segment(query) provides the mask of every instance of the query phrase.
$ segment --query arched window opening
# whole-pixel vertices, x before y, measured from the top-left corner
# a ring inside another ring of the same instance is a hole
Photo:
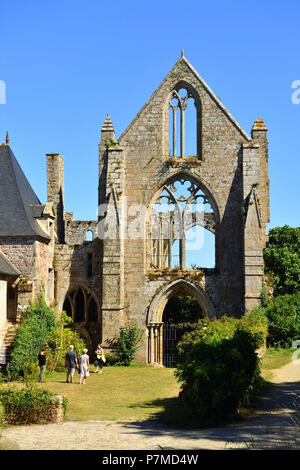
[[[165,185],[152,207],[151,218],[151,256],[150,267],[158,269],[192,269],[215,268],[215,217],[213,209],[206,194],[201,190],[200,186],[185,177]]]
[[[190,330],[198,320],[204,318],[204,315],[201,307],[196,299],[183,293],[182,295],[178,295],[170,298],[167,303],[164,310],[162,319],[163,323],[163,333],[162,337],[163,345],[162,350],[163,354],[162,358],[162,362],[165,367],[176,367],[178,356],[177,344],[181,339],[184,333]]]
[[[200,108],[191,92],[185,88],[179,88],[177,91],[176,87],[171,93],[169,99],[169,155],[173,157],[199,156],[200,152]]]
[[[63,305],[63,311],[65,311],[67,315],[71,318],[72,318],[72,308],[71,301],[69,297],[66,297],[66,298]]]
[[[85,300],[84,295],[82,289],[79,289],[76,294],[75,299],[75,322],[84,322],[85,320]]]
[[[67,315],[71,317],[75,323],[78,322],[98,322],[99,308],[96,299],[93,293],[88,289],[84,287],[78,287],[71,290],[67,295],[64,302],[63,306],[63,310],[66,311]],[[74,305],[74,313],[72,307]]]
[[[86,241],[93,241],[94,236],[93,231],[89,230],[87,230],[86,235]]]

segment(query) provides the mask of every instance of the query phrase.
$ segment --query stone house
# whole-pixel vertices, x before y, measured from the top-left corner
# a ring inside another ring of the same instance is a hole
[[[263,251],[266,241],[266,225],[269,221],[269,193],[267,129],[262,119],[257,119],[251,128],[251,137],[244,131],[201,77],[183,54],[121,136],[116,140],[113,125],[108,115],[103,125],[99,147],[98,221],[77,221],[64,207],[64,160],[60,154],[47,154],[47,179],[48,199],[45,205],[41,204],[17,163],[8,143],[0,145],[0,249],[15,273],[15,313],[7,315],[7,320],[17,322],[19,313],[43,287],[48,304],[66,310],[86,340],[91,352],[99,340],[105,346],[126,320],[135,320],[144,332],[143,348],[139,351],[139,361],[151,364],[165,364],[164,311],[169,300],[178,295],[187,295],[196,299],[203,314],[213,318],[226,315],[240,316],[258,303],[261,294],[263,271]],[[203,234],[207,235],[211,252],[210,265],[204,263],[198,246],[203,245]],[[189,243],[192,231],[197,242]]]

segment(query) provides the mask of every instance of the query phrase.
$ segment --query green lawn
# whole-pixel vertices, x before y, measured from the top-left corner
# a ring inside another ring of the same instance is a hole
[[[281,349],[269,348],[266,352],[261,361],[261,368],[262,376],[266,379],[270,379],[272,376],[272,370],[278,369],[282,367],[288,363],[292,361],[292,355],[295,349]]]
[[[86,385],[79,385],[79,373],[75,374],[73,384],[65,383],[66,376],[64,372],[47,376],[44,384],[38,386],[45,387],[56,394],[65,396],[68,400],[66,419],[95,420],[140,420],[154,418],[163,412],[167,400],[177,403],[177,399],[180,387],[174,376],[174,369],[160,368],[155,368],[147,366],[117,367],[104,367],[102,374],[94,373],[94,367],[92,366]]]
[[[65,372],[57,373],[46,376],[45,382],[38,387],[44,387],[56,394],[65,396],[68,400],[66,420],[98,420],[113,421],[118,420],[123,421],[153,419],[168,425],[190,428],[200,426],[190,413],[178,405],[178,395],[180,387],[174,376],[175,369],[157,368],[146,366],[116,367],[104,367],[102,374],[94,374],[94,366],[91,366],[91,372],[86,385],[79,385],[79,373],[75,374],[74,383],[70,384],[65,382],[66,376]],[[280,350],[268,349],[261,362],[261,370],[263,378],[267,381],[271,378],[272,370],[280,368],[291,360],[293,350]]]

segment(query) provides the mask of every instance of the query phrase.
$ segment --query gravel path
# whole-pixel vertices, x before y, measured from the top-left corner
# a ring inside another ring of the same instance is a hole
[[[57,424],[22,426],[14,426],[4,429],[2,433],[2,446],[7,450],[151,450],[157,450],[248,449],[300,449],[300,405],[298,413],[297,401],[300,396],[300,365],[292,362],[275,372],[272,380],[273,384],[264,397],[260,398],[254,405],[255,415],[241,423],[222,428],[197,429],[187,430],[171,429],[149,421],[139,422],[105,422],[95,421],[81,422],[67,421],[62,424]]]

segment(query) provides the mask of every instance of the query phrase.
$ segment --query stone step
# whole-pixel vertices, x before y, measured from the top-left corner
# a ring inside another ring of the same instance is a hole
[[[20,325],[15,323],[9,322],[7,321],[3,328],[1,329],[0,334],[0,365],[4,365],[8,362],[9,362],[11,354],[13,347],[14,340],[15,338]]]

